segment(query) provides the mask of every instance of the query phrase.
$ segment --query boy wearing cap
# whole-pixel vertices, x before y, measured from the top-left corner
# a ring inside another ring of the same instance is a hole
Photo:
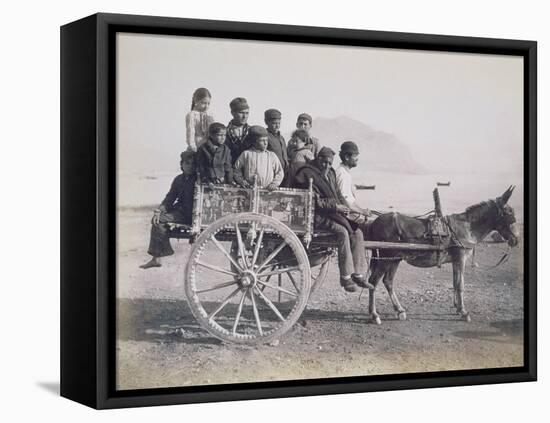
[[[169,191],[160,205],[154,212],[152,223],[148,254],[152,256],[151,260],[139,267],[145,269],[161,266],[160,257],[168,256],[174,254],[170,241],[168,233],[168,223],[179,223],[191,225],[192,221],[194,192],[196,177],[195,154],[192,150],[187,150],[181,154],[180,166],[182,173],[175,178],[172,183]]]
[[[374,288],[366,281],[367,264],[366,260],[363,233],[357,224],[347,219],[347,215],[350,211],[345,203],[336,181],[336,176],[332,164],[335,153],[329,147],[323,147],[314,161],[305,164],[297,172],[295,176],[298,187],[307,188],[311,179],[316,201],[315,227],[327,229],[334,233],[338,244],[338,263],[340,275],[340,284],[348,292],[356,292],[356,284],[363,287]]]
[[[229,149],[225,144],[226,134],[226,128],[222,123],[215,122],[210,125],[208,131],[209,134],[206,142],[200,146],[197,152],[197,165],[200,176],[202,182],[208,183],[221,184],[225,183],[229,184],[233,182],[232,164],[231,157],[231,153]]]
[[[225,143],[231,152],[232,164],[233,165],[242,152],[250,147],[247,143],[246,139],[249,131],[248,119],[249,115],[249,107],[246,99],[241,97],[237,97],[230,102],[230,107],[233,118],[229,123],[227,127],[226,139]]]
[[[305,130],[309,136],[309,140],[307,146],[313,153],[316,158],[321,148],[319,140],[317,138],[310,135],[310,131],[312,127],[312,116],[306,113],[303,113],[298,116],[296,124],[297,129]],[[292,142],[289,142],[288,151],[288,155],[290,156],[292,152],[296,147]]]
[[[275,109],[269,109],[264,112],[264,119],[267,126],[268,138],[268,150],[274,152],[278,158],[283,168],[285,175],[282,185],[286,186],[287,175],[288,173],[289,161],[287,153],[287,147],[285,139],[280,133],[281,119],[282,116],[280,111]]]
[[[308,133],[304,130],[299,129],[294,131],[291,138],[291,142],[295,148],[291,150],[291,154],[289,157],[289,165],[288,172],[286,175],[289,187],[293,187],[295,183],[295,179],[294,177],[300,167],[309,162],[315,159],[312,151],[307,146],[309,139]]]
[[[251,126],[249,132],[248,137],[253,146],[251,149],[243,151],[235,163],[234,168],[234,178],[235,182],[245,188],[250,188],[256,182],[258,187],[273,190],[277,188],[281,183],[284,177],[284,172],[281,163],[275,154],[271,151],[267,150],[268,142],[268,133],[266,129],[260,126]]]
[[[353,211],[361,215],[368,216],[369,213],[368,209],[362,209],[357,203],[355,184],[353,184],[352,176],[350,172],[352,168],[356,167],[358,163],[359,150],[356,144],[352,141],[347,141],[341,144],[339,155],[341,162],[339,166],[335,169],[338,186],[347,206]]]

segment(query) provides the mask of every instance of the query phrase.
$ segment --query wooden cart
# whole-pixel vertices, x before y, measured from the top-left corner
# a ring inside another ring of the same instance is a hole
[[[268,342],[278,339],[294,325],[304,310],[311,294],[326,278],[331,256],[337,251],[334,235],[328,232],[313,232],[315,207],[312,186],[308,190],[283,188],[272,191],[256,188],[246,189],[229,185],[197,185],[195,190],[193,221],[191,228],[175,224],[172,229],[172,237],[189,238],[193,244],[185,270],[184,284],[185,294],[193,315],[202,327],[216,337],[229,342],[248,344]],[[386,245],[377,242],[366,248],[383,249]],[[392,243],[387,248],[396,248]]]

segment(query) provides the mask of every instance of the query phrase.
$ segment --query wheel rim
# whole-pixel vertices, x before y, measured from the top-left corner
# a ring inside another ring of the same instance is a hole
[[[311,274],[305,249],[297,236],[285,225],[271,217],[252,213],[227,216],[215,222],[196,239],[186,269],[185,291],[192,313],[201,326],[216,337],[230,342],[245,343],[266,342],[279,337],[289,330],[299,317],[306,305],[310,290]],[[228,242],[231,232],[235,251],[233,255]]]

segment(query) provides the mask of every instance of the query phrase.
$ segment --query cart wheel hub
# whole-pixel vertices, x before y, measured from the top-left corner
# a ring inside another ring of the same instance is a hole
[[[248,271],[244,273],[243,274],[239,280],[239,285],[240,283],[241,288],[249,288],[256,284],[256,278],[254,274]]]

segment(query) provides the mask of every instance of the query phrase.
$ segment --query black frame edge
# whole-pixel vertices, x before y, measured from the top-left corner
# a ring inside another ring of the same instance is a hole
[[[145,393],[125,391],[129,394],[122,397],[110,397],[101,402],[100,408],[104,409],[199,403],[253,400],[293,397],[362,393],[388,391],[398,391],[412,389],[441,388],[519,382],[530,382],[536,380],[530,371],[526,371],[521,367],[517,372],[488,375],[432,376],[428,374],[416,377],[404,374],[382,376],[389,379],[364,382],[356,382],[324,383],[305,385],[301,385],[299,380],[293,381],[295,386],[250,388],[241,389],[226,385],[225,389],[213,392],[164,393],[148,393],[153,391],[164,391],[161,389],[152,389]]]
[[[525,134],[524,139],[525,147],[524,163],[526,167],[524,171],[524,182],[528,180],[528,189],[524,190],[524,203],[528,211],[526,215],[528,219],[527,234],[528,241],[527,250],[525,250],[526,262],[526,273],[528,284],[528,291],[525,301],[529,310],[527,316],[529,324],[524,332],[529,336],[528,351],[526,355],[528,371],[533,381],[537,381],[537,285],[538,281],[537,268],[537,145],[537,42],[531,42],[524,57],[526,66],[524,102],[525,106]]]
[[[60,86],[61,104],[61,170],[60,174],[61,202],[61,253],[60,257],[61,281],[60,307],[61,321],[60,391],[62,396],[95,408],[97,403],[96,386],[97,381],[96,366],[97,362],[96,345],[98,337],[96,326],[96,232],[96,182],[95,138],[96,130],[96,16],[91,16],[61,27],[60,35],[61,53],[61,82]]]
[[[98,18],[108,25],[143,27],[152,28],[156,34],[173,33],[184,28],[191,31],[200,31],[215,36],[216,33],[222,32],[229,37],[249,39],[276,39],[288,38],[284,41],[323,43],[331,43],[347,45],[356,40],[368,40],[378,47],[427,49],[441,51],[474,51],[478,53],[485,51],[490,52],[499,49],[513,51],[519,55],[536,43],[530,40],[525,40],[449,35],[356,29],[262,23],[235,21],[227,21],[124,14],[108,13],[97,13]]]
[[[77,145],[68,146],[70,122],[66,112],[70,109],[84,119],[92,113],[90,104],[75,103],[69,108],[66,98],[69,85],[62,72],[62,169],[61,173],[62,205],[62,395],[95,408],[111,408],[287,397],[409,389],[531,381],[537,379],[536,322],[536,135],[536,42],[527,41],[325,28],[111,14],[100,13],[62,27],[62,70],[70,61],[65,61],[63,38],[78,33],[72,26],[94,26],[95,63],[90,63],[85,73],[94,75],[96,86],[93,113],[95,118],[94,139],[90,141],[94,148],[93,163],[94,190],[86,187],[86,195],[94,197],[93,211],[86,214],[86,222],[93,226],[95,238],[86,240],[94,249],[93,276],[86,274],[86,293],[93,285],[94,297],[86,299],[69,284],[71,271],[82,270],[77,261],[67,264],[68,259],[76,256],[68,247],[67,231],[73,228],[78,231],[66,200],[75,189],[64,176],[90,175],[89,168],[70,171],[77,164],[70,152],[81,153],[89,147],[90,133],[80,129],[83,140]],[[109,186],[115,172],[116,145],[111,137],[114,132],[114,91],[110,81],[114,66],[114,56],[109,44],[117,28],[148,26],[150,33],[174,33],[183,31],[199,33],[211,32],[216,36],[250,39],[278,40],[349,45],[375,45],[380,47],[487,53],[517,54],[525,58],[525,180],[529,185],[525,198],[528,221],[526,228],[526,246],[532,254],[526,255],[526,277],[529,270],[525,302],[527,307],[525,334],[528,338],[525,367],[475,375],[459,374],[445,376],[428,374],[388,376],[387,380],[318,382],[310,380],[308,384],[298,381],[291,385],[272,387],[260,384],[254,387],[223,385],[195,392],[171,392],[165,389],[136,391],[125,391],[122,396],[113,391],[109,384],[114,372],[114,364],[110,358],[110,347],[114,348],[114,334],[111,326],[113,298],[109,298],[114,266],[108,254],[116,227],[108,212],[117,195]],[[70,333],[75,333],[71,343],[81,345],[92,342],[95,361],[89,358],[84,375],[66,355],[72,350],[65,345]],[[94,333],[71,332],[75,325],[89,324],[93,314]],[[68,378],[68,372],[77,373],[79,378],[90,382],[90,386],[73,388],[74,375]],[[92,265],[80,249],[78,258],[81,265]],[[69,320],[68,310],[78,311]],[[78,316],[85,311],[86,319]],[[72,306],[66,300],[77,301]],[[88,156],[86,166],[92,160]]]

